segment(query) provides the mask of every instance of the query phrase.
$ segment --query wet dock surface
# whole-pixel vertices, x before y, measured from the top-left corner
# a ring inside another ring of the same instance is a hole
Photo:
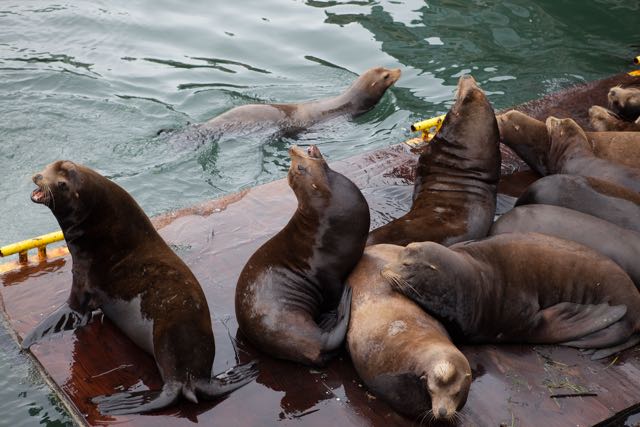
[[[90,425],[119,424],[141,426],[178,426],[195,424],[237,426],[299,425],[312,426],[392,426],[419,425],[422,420],[410,420],[399,415],[369,393],[357,376],[345,352],[325,369],[319,370],[273,359],[254,350],[238,332],[234,311],[235,284],[244,264],[257,248],[286,224],[296,208],[295,197],[284,179],[154,219],[162,235],[191,268],[203,287],[212,313],[216,345],[214,372],[220,372],[238,363],[256,359],[260,360],[260,374],[257,380],[221,400],[196,404],[185,402],[154,414],[107,417],[100,415],[89,399],[95,396],[128,389],[161,388],[161,381],[153,359],[135,346],[106,319],[99,315],[85,328],[60,335],[32,347],[32,353],[76,413]],[[606,420],[640,402],[640,348],[631,349],[614,358],[595,362],[573,349],[550,346],[462,346],[473,370],[473,383],[460,425],[474,426],[589,426]],[[417,155],[403,144],[330,164],[333,168],[350,177],[362,190],[370,205],[373,229],[404,213],[411,203],[413,170]],[[21,338],[43,318],[66,300],[71,284],[71,259],[67,256],[0,275],[3,307],[9,324]],[[623,75],[554,94],[518,108],[543,120],[549,113],[562,117],[572,116],[586,126],[586,110],[593,104],[604,105],[608,88],[629,77]],[[534,177],[507,149],[503,149],[503,179],[500,192],[515,197]]]

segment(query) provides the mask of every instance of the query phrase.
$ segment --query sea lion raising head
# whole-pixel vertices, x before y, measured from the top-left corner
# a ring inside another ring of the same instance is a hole
[[[31,199],[50,208],[63,231],[73,262],[71,291],[67,302],[38,324],[22,341],[23,348],[28,348],[42,338],[64,330],[74,329],[88,323],[94,310],[99,309],[126,335],[140,347],[154,357],[164,384],[161,390],[133,391],[93,398],[99,410],[107,415],[146,412],[163,408],[175,402],[182,396],[197,404],[198,398],[211,399],[226,394],[251,381],[258,374],[254,364],[238,366],[211,378],[215,347],[209,309],[205,296],[195,276],[159,235],[144,212],[124,189],[91,169],[68,161],[56,161],[32,178],[37,187],[31,194]]]

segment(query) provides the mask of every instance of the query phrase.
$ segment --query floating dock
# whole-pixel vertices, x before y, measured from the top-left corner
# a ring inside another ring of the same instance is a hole
[[[235,284],[244,264],[257,248],[286,224],[296,208],[295,197],[284,179],[153,219],[162,236],[191,268],[202,285],[212,313],[216,345],[214,372],[220,372],[242,361],[260,360],[259,378],[222,400],[193,404],[185,401],[164,411],[146,415],[102,416],[90,400],[94,396],[130,389],[161,388],[161,382],[154,360],[133,344],[106,319],[98,315],[87,327],[60,335],[31,347],[32,355],[60,398],[83,425],[168,426],[216,425],[221,426],[404,426],[422,423],[402,417],[370,393],[355,373],[346,351],[325,369],[318,370],[271,358],[254,350],[238,332],[234,309]],[[566,426],[617,425],[640,404],[640,346],[603,361],[592,361],[574,349],[552,346],[503,345],[499,346],[461,346],[473,370],[473,384],[459,426]],[[60,251],[57,256],[41,260],[34,256],[29,263],[0,274],[2,309],[12,331],[21,339],[43,318],[66,300],[71,284],[71,258]],[[412,185],[417,150],[402,144],[330,164],[333,168],[348,176],[361,188],[370,205],[373,229],[406,212],[411,204]],[[618,83],[640,82],[640,78],[624,74],[561,91],[516,108],[542,120],[549,115],[575,118],[582,126],[588,126],[587,109],[592,105],[605,105],[607,90]],[[510,150],[501,146],[503,161],[499,194],[516,196],[536,178]]]

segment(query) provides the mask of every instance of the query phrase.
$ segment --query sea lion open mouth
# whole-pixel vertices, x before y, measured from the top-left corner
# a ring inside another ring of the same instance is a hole
[[[34,189],[32,193],[31,194],[31,200],[36,203],[45,204],[47,200],[48,199],[46,194],[43,190],[43,189],[39,187],[35,189]]]
[[[290,157],[297,157],[315,159],[319,160],[324,158],[323,157],[320,151],[316,145],[311,145],[307,147],[306,151],[296,145],[292,145],[289,149],[289,153]]]

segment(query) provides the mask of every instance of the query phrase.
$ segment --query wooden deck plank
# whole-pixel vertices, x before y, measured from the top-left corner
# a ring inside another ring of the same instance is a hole
[[[203,287],[213,315],[216,346],[215,373],[228,368],[240,361],[260,359],[260,374],[257,380],[221,401],[181,404],[162,412],[149,415],[106,417],[100,415],[90,401],[90,397],[132,387],[159,388],[160,380],[153,359],[142,352],[105,319],[100,316],[84,329],[53,338],[32,348],[34,356],[90,426],[114,422],[135,426],[180,426],[201,423],[231,426],[306,425],[313,426],[404,426],[412,423],[369,394],[357,377],[346,353],[321,371],[273,359],[257,352],[238,335],[233,303],[235,283],[244,264],[253,252],[288,221],[296,206],[294,197],[284,179],[154,219],[161,234],[193,270]],[[634,349],[627,351],[615,362],[593,362],[572,349],[544,346],[462,346],[473,370],[474,379],[461,424],[472,426],[516,425],[521,426],[587,426],[606,419],[640,401],[640,352]],[[400,145],[331,164],[334,168],[346,174],[360,187],[370,203],[373,227],[378,226],[406,211],[410,204],[415,156],[406,146]],[[70,258],[66,257],[4,274],[0,290],[6,315],[12,328],[21,338],[42,318],[66,299],[71,283]],[[589,101],[606,99],[606,89],[627,76],[618,76],[523,105],[522,109],[542,119],[549,110],[558,115],[573,115],[576,101],[585,110]],[[515,196],[535,177],[527,171],[505,176],[499,191]],[[595,397],[552,399],[551,394],[579,389],[597,392]],[[517,171],[520,165],[507,150],[503,150],[503,173]]]

